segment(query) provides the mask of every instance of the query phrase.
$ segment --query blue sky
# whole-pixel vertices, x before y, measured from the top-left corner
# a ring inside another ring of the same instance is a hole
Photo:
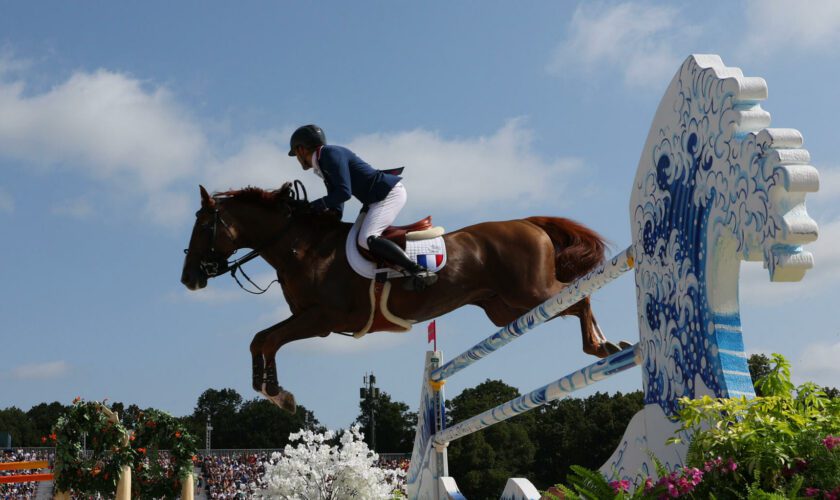
[[[633,176],[654,111],[673,73],[690,53],[719,53],[727,64],[768,80],[772,126],[800,129],[821,176],[821,191],[807,198],[809,213],[820,225],[820,239],[810,247],[817,264],[801,284],[770,284],[759,264],[742,266],[742,316],[748,352],[782,352],[793,361],[796,378],[840,387],[840,328],[835,311],[840,299],[840,146],[837,129],[840,7],[832,2],[750,1],[698,6],[668,2],[529,2],[526,8],[506,2],[257,2],[246,5],[215,2],[0,4],[0,353],[0,408],[83,398],[121,400],[187,415],[204,389],[231,387],[251,398],[248,345],[253,334],[288,315],[279,288],[259,298],[245,294],[228,278],[216,279],[202,292],[188,292],[179,282],[182,258],[198,201],[198,183],[214,191],[253,184],[269,188],[299,177],[314,197],[324,192],[319,180],[285,155],[290,130],[312,121],[324,127],[330,142],[347,145],[378,168],[405,165],[409,200],[399,223],[433,213],[437,223],[452,230],[478,221],[547,214],[576,218],[608,237],[617,252],[630,242],[628,204]],[[280,382],[324,423],[332,428],[347,426],[357,414],[358,389],[366,372],[373,371],[381,388],[416,409],[426,337],[423,323],[407,334],[373,334],[359,341],[338,336],[289,345],[278,353]],[[488,378],[500,378],[526,392],[592,361],[581,352],[577,321],[554,321],[447,383],[450,397]],[[633,278],[626,276],[594,297],[595,313],[610,338],[637,339]],[[478,309],[468,308],[438,320],[439,347],[451,358],[495,330]],[[640,372],[636,369],[596,389],[629,391],[640,387]],[[255,262],[248,273],[268,283],[271,269]],[[350,204],[344,218],[353,219],[358,205]]]

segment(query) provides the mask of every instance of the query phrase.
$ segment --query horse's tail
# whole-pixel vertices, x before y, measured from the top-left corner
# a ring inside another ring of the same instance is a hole
[[[599,234],[583,225],[570,219],[554,217],[530,217],[525,219],[539,227],[548,234],[555,248],[555,259],[556,277],[559,281],[568,283],[585,274],[604,261],[607,243]]]

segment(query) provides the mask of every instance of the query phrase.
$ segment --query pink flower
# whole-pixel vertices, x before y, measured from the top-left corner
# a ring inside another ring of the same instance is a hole
[[[700,483],[703,477],[703,473],[704,472],[699,469],[695,468],[692,468],[688,470],[688,471],[691,477],[692,485],[695,486]]]
[[[821,493],[821,489],[810,487],[806,487],[805,490],[804,495],[807,497],[815,497]]]
[[[614,493],[618,494],[619,493],[628,492],[630,488],[631,484],[628,480],[622,480],[618,481],[613,481],[608,484],[613,488]]]
[[[731,458],[730,457],[728,464],[728,469],[733,472],[738,468],[737,463]]]
[[[836,447],[840,446],[840,437],[836,437],[834,436],[828,435],[822,442],[828,450],[832,450]]]

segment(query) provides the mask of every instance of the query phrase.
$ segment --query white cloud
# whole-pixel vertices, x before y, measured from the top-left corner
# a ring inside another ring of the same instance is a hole
[[[836,206],[837,201],[840,197],[840,168],[836,167],[833,168],[819,167],[820,184],[818,192],[808,196],[807,204],[824,205],[825,203],[826,207]]]
[[[405,166],[410,205],[419,206],[419,202],[412,203],[411,198],[422,200],[422,205],[448,211],[471,210],[481,211],[497,208],[499,204],[530,205],[556,198],[563,191],[569,174],[579,168],[581,161],[573,158],[546,159],[534,152],[532,147],[533,133],[524,127],[521,119],[515,119],[508,122],[492,135],[461,139],[446,139],[436,133],[424,130],[366,135],[353,140],[347,145],[370,163],[381,169]]]
[[[48,362],[22,365],[12,369],[11,374],[13,378],[21,380],[41,380],[58,378],[67,374],[70,369],[70,365],[65,361],[54,361]]]
[[[51,212],[55,215],[65,216],[77,219],[85,219],[94,213],[93,207],[90,201],[85,197],[78,198],[67,200],[53,206]]]
[[[589,71],[602,67],[615,68],[622,72],[625,83],[635,86],[661,85],[672,77],[684,57],[681,51],[674,51],[679,44],[686,45],[696,36],[698,30],[684,25],[681,21],[678,9],[669,5],[660,6],[629,2],[611,6],[602,4],[582,4],[576,9],[569,27],[569,36],[557,49],[547,68],[550,73],[559,75]]]
[[[157,225],[178,227],[189,221],[199,202],[194,190],[184,191],[184,179],[200,179],[211,191],[253,185],[271,188],[296,177],[305,177],[295,159],[287,156],[286,140],[292,129],[269,130],[231,140],[243,145],[222,155],[208,147],[206,128],[188,115],[165,88],[146,84],[123,73],[101,70],[94,72],[78,72],[44,93],[29,94],[25,79],[0,80],[0,155],[43,169],[64,169],[105,182],[140,201],[141,215]],[[410,197],[448,211],[492,209],[499,203],[524,205],[556,198],[569,176],[582,162],[573,158],[544,158],[533,150],[533,134],[520,119],[512,119],[489,136],[446,138],[428,130],[386,132],[358,137],[346,144],[379,169],[407,165]],[[102,199],[65,202],[53,212],[79,217],[88,215]],[[304,178],[313,199],[325,190],[316,177]],[[6,195],[0,199],[0,209],[13,206]],[[415,210],[422,205],[416,200],[408,211]],[[481,178],[480,186],[474,181],[478,174]]]
[[[0,186],[0,213],[12,213],[15,208],[15,204],[14,199],[10,193],[9,193]]]
[[[168,91],[161,87],[146,89],[142,83],[123,74],[100,70],[92,73],[77,72],[65,82],[42,94],[32,96],[26,95],[24,82],[0,83],[0,150],[5,156],[47,165],[67,165],[84,170],[87,175],[102,179],[117,179],[124,182],[138,183],[140,188],[150,190],[162,187],[193,172],[206,147],[206,140],[201,130],[184,115]]]
[[[791,283],[770,283],[768,272],[760,262],[743,263],[741,267],[741,276],[740,295],[743,301],[755,304],[764,304],[769,306],[792,301],[815,295],[836,286],[840,275],[840,219],[820,224],[819,231],[819,238],[814,242],[805,246],[804,249],[812,253],[815,261],[814,268],[807,271],[803,281]]]
[[[211,190],[218,191],[240,188],[249,185],[260,186],[268,189],[278,187],[290,179],[299,176],[301,171],[297,160],[287,155],[288,150],[284,140],[291,135],[291,130],[269,131],[251,136],[246,138],[242,147],[237,153],[209,165],[207,169],[208,178],[206,187]]]
[[[813,0],[794,2],[783,0],[750,0],[746,3],[745,14],[747,21],[747,29],[743,49],[747,56],[772,58],[775,52],[788,48],[833,50],[840,39],[840,3],[835,0]]]
[[[840,380],[840,364],[837,363],[840,358],[840,341],[833,343],[815,343],[806,346],[802,353],[801,358],[803,362],[797,368],[797,373],[799,377],[811,380],[821,385],[834,386],[838,386],[838,380]]]

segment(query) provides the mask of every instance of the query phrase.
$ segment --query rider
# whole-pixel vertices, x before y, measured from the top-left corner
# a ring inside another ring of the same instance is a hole
[[[289,156],[296,156],[304,170],[312,169],[317,176],[323,179],[327,189],[327,195],[311,202],[311,208],[317,212],[332,211],[341,214],[345,201],[354,196],[364,205],[368,205],[368,212],[358,233],[358,244],[386,263],[400,267],[412,275],[413,279],[405,284],[408,289],[421,290],[437,281],[437,275],[412,261],[396,243],[381,237],[382,232],[391,225],[406,202],[407,194],[400,177],[373,168],[347,148],[335,145],[327,145],[324,132],[320,127],[311,124],[299,127],[291,136]]]

